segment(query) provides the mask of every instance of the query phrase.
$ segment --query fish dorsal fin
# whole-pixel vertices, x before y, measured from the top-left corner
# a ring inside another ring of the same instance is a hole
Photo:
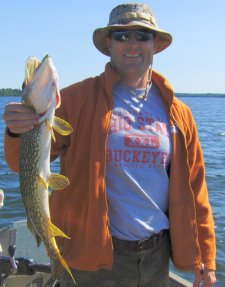
[[[66,121],[60,118],[55,116],[54,119],[53,128],[60,134],[64,136],[71,134],[73,131],[73,129],[71,125]]]
[[[52,138],[54,142],[56,142],[56,138],[54,132],[54,131],[49,121],[49,120],[46,119],[45,122],[49,131],[50,131],[51,135]]]
[[[69,239],[71,238],[69,237],[57,227],[51,222],[50,223],[50,229],[52,233],[52,236],[57,237],[55,236],[63,237]]]
[[[59,174],[51,174],[48,179],[48,184],[51,188],[55,190],[59,190],[64,188],[68,186],[70,184],[69,180],[66,176]]]

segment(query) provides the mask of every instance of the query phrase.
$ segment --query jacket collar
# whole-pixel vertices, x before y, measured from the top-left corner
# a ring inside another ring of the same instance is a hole
[[[152,80],[159,90],[161,95],[167,103],[170,111],[170,108],[172,104],[174,99],[174,95],[173,90],[167,79],[157,72],[153,70],[152,73]],[[106,91],[108,96],[112,96],[112,90],[115,85],[120,79],[119,75],[114,71],[110,64],[110,62],[108,62],[105,67],[105,72],[101,74],[102,79],[104,80],[105,84]]]
[[[172,88],[167,79],[160,74],[153,70],[152,73],[152,80],[159,90],[161,95],[167,103],[169,107],[170,108],[173,102],[174,98],[174,93]]]

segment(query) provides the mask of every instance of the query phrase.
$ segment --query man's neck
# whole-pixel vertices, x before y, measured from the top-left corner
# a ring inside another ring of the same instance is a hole
[[[137,75],[132,75],[121,77],[121,81],[123,84],[133,88],[146,88],[146,86],[149,80],[149,72],[147,72],[143,75],[138,77]]]

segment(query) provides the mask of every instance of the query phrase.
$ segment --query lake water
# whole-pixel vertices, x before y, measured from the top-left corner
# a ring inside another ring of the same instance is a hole
[[[206,167],[206,179],[208,187],[210,201],[212,206],[215,223],[217,243],[217,282],[215,286],[225,287],[225,98],[201,97],[181,97],[180,99],[184,102],[191,108],[197,124],[200,139],[204,155]],[[12,101],[19,101],[19,98],[0,97],[0,187],[5,191],[5,205],[0,211],[0,228],[7,226],[18,220],[25,219],[25,215],[19,192],[19,183],[18,176],[10,171],[4,160],[3,144],[4,132],[4,123],[2,119],[2,114],[6,103]],[[192,280],[192,274],[188,273],[178,272],[178,274],[187,279]],[[52,170],[58,170],[58,162],[52,164]],[[170,268],[174,271],[173,267]]]

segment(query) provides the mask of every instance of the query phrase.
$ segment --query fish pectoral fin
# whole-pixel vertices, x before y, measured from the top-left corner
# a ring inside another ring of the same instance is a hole
[[[39,177],[37,179],[40,184],[47,190],[48,189],[48,185],[47,184],[41,176],[37,176]]]
[[[27,219],[27,226],[28,230],[32,233],[35,238],[37,243],[37,247],[39,247],[42,242],[42,240],[40,236],[38,235],[33,227],[33,225],[30,219]]]
[[[71,134],[73,132],[73,128],[72,127],[69,123],[64,120],[60,118],[55,116],[54,119],[53,128],[60,134],[64,136]]]
[[[46,119],[45,124],[46,122],[47,127],[51,134],[51,136],[54,142],[56,142],[56,139],[53,128],[50,123],[49,120]]]
[[[59,190],[64,188],[68,186],[70,184],[69,180],[66,176],[59,174],[51,174],[48,179],[48,184],[51,188],[55,190]]]
[[[56,236],[63,237],[69,239],[71,238],[69,237],[57,227],[52,223],[50,221],[50,229],[52,233],[52,234],[55,238]]]

